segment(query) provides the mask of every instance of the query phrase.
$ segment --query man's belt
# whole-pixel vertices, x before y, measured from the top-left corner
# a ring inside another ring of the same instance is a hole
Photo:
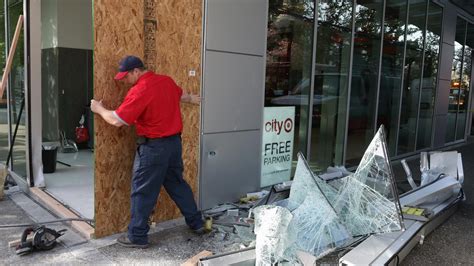
[[[143,144],[149,142],[157,141],[158,140],[162,140],[178,136],[182,135],[180,134],[182,133],[178,133],[173,135],[162,137],[154,138],[150,138],[143,136],[138,136],[137,140],[137,144]]]

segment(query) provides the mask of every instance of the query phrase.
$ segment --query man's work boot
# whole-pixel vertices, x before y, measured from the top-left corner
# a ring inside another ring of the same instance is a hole
[[[117,243],[122,246],[124,247],[131,248],[138,248],[143,249],[148,248],[149,245],[147,244],[136,244],[131,242],[126,234],[124,234],[117,239]]]

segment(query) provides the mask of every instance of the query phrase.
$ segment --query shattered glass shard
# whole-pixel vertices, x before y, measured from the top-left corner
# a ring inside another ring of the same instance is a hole
[[[308,195],[302,205],[293,211],[293,219],[290,225],[296,233],[296,242],[295,242],[297,249],[305,251],[317,257],[344,245],[348,240],[352,239],[351,235],[347,230],[340,222],[338,216],[332,208],[329,203],[322,203],[319,194],[313,192]]]
[[[370,187],[360,182],[351,175],[338,181],[340,185],[338,195],[333,203],[334,208],[338,214],[341,221],[351,233],[354,236],[377,233],[397,231],[402,229],[400,214],[396,205],[398,204],[386,198]]]
[[[332,187],[318,177],[313,174],[306,162],[302,154],[298,154],[298,161],[296,169],[295,176],[290,193],[288,206],[292,209],[293,219],[290,224],[291,230],[296,233],[296,249],[305,251],[317,257],[337,247],[344,245],[348,240],[352,238],[346,228],[342,225],[336,212],[325,195],[334,200],[336,199],[337,191]]]
[[[293,216],[290,211],[285,208],[277,206],[263,205],[252,210],[255,216],[256,251],[256,265],[272,265],[282,260],[285,251],[295,240],[291,237],[294,235],[288,228]]]
[[[374,137],[366,150],[354,175],[354,178],[373,189],[390,200],[398,201],[399,199],[397,190],[394,182],[394,178],[389,160],[386,144],[383,124]]]

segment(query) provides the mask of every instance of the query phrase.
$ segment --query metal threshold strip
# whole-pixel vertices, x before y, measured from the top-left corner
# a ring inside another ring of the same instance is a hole
[[[419,221],[408,219],[404,219],[406,230],[404,231],[373,235],[368,238],[344,256],[339,261],[339,265],[398,265],[418,243],[423,243],[424,238],[452,215],[458,209],[460,199],[457,195],[436,206],[432,210],[434,215],[427,221]]]

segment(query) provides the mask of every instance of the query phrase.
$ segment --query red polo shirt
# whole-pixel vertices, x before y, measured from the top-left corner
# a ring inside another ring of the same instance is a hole
[[[182,128],[182,121],[180,107],[180,99],[182,95],[182,90],[169,76],[159,75],[149,71],[142,75],[134,86],[128,92],[123,102],[115,112],[115,115],[121,120],[128,125],[136,125],[137,136],[144,136],[148,138],[159,138],[174,135],[181,132]]]

